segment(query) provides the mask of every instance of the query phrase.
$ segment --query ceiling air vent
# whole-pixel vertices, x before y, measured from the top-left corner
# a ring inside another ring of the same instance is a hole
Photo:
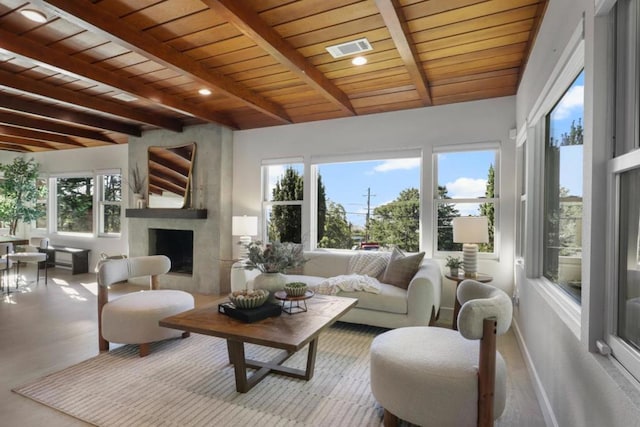
[[[336,45],[326,47],[326,50],[335,58],[340,58],[345,56],[373,50],[371,45],[366,38],[356,40]]]

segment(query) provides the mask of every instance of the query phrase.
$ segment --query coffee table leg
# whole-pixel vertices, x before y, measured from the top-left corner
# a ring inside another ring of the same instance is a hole
[[[304,380],[309,380],[313,377],[314,373],[315,362],[318,342],[318,338],[317,337],[309,343],[308,354],[307,359],[306,370],[304,376]]]
[[[246,393],[249,389],[249,385],[247,379],[246,367],[245,360],[244,343],[230,340],[227,340],[227,345],[230,361],[234,365],[234,369],[236,388],[237,392]]]

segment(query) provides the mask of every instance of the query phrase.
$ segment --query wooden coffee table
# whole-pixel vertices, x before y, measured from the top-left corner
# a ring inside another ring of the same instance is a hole
[[[218,304],[226,300],[224,299],[202,308],[190,310],[161,320],[158,325],[190,332],[226,338],[230,363],[234,364],[236,391],[243,393],[247,392],[263,379],[271,372],[291,377],[308,380],[313,377],[319,334],[338,319],[356,304],[358,299],[323,295],[317,295],[307,301],[308,311],[291,316],[273,317],[253,323],[245,323],[218,312]],[[245,342],[284,350],[284,352],[267,362],[245,359]],[[289,357],[309,343],[306,367],[304,370],[281,366]],[[252,375],[247,378],[247,368],[257,369]]]

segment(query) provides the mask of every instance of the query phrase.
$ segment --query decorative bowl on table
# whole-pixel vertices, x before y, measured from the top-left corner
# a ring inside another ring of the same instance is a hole
[[[297,297],[304,296],[308,288],[306,284],[302,282],[294,282],[285,284],[284,289],[288,297]]]
[[[233,303],[236,308],[243,309],[250,309],[259,307],[263,305],[267,300],[269,296],[269,291],[262,289],[258,289],[256,290],[249,290],[235,291],[229,294],[229,300]]]

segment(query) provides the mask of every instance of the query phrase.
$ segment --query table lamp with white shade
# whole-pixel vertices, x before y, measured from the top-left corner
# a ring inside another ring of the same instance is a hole
[[[240,236],[239,240],[241,247],[239,254],[239,258],[246,258],[248,254],[246,246],[251,243],[252,239],[251,236],[256,236],[258,233],[258,217],[254,216],[248,216],[232,216],[232,235],[236,236]]]
[[[453,241],[456,243],[463,243],[463,266],[465,277],[473,278],[477,276],[477,263],[478,243],[488,243],[489,239],[488,232],[488,218],[484,216],[476,217],[468,216],[466,217],[457,217],[452,220],[453,232]]]

